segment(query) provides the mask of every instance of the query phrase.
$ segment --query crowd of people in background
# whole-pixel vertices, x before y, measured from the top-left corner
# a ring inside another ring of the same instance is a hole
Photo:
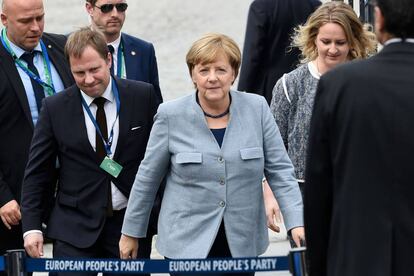
[[[25,248],[28,255],[37,258],[44,256],[45,236],[53,242],[53,256],[60,258],[150,258],[153,235],[158,234],[156,249],[167,259],[253,257],[263,254],[269,244],[267,228],[280,231],[276,221],[282,216],[292,247],[307,245],[307,269],[310,276],[407,275],[411,272],[410,250],[414,247],[414,204],[410,197],[414,190],[410,182],[411,160],[414,155],[414,136],[412,119],[414,114],[413,74],[414,62],[414,0],[376,0],[371,2],[375,15],[374,26],[362,23],[350,5],[341,1],[321,2],[314,0],[253,0],[249,10],[243,55],[233,38],[217,33],[205,34],[190,46],[186,60],[194,91],[189,95],[164,103],[160,88],[155,50],[151,43],[122,32],[128,6],[126,0],[85,0],[85,9],[92,23],[68,35],[43,33],[45,13],[42,0],[1,0],[0,85],[0,256],[10,249]],[[241,70],[238,91],[231,88]],[[85,275],[78,271],[60,275]],[[377,54],[378,41],[384,48]],[[251,272],[232,275],[255,275]]]

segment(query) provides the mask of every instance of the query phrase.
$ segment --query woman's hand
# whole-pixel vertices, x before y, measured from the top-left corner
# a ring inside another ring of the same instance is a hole
[[[272,191],[266,180],[263,181],[263,186],[264,200],[266,213],[267,221],[267,227],[275,232],[280,232],[280,227],[275,223],[281,223],[282,221],[280,210],[278,203],[275,197],[274,196]]]
[[[297,227],[292,229],[291,230],[291,234],[292,238],[294,241],[297,247],[299,247],[304,246],[305,242],[305,236],[304,227]]]
[[[131,237],[126,235],[122,234],[119,242],[119,246],[120,258],[123,259],[133,259],[137,257],[138,247],[138,238]]]

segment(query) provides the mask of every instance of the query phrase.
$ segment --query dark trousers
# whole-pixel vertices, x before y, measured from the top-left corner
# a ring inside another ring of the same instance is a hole
[[[228,244],[225,232],[224,224],[222,220],[222,222],[218,232],[216,238],[208,255],[207,258],[230,258],[232,257]],[[251,272],[249,273],[225,273],[227,274],[221,273],[215,273],[214,276],[224,276],[228,275],[235,276],[254,276],[255,272]],[[175,274],[169,274],[172,276],[190,276],[207,275],[205,274],[195,274],[181,273]]]
[[[68,243],[58,240],[54,241],[53,248],[53,257],[56,258],[112,258],[119,258],[119,241],[121,233],[122,224],[125,212],[125,209],[121,211],[114,211],[113,216],[108,218],[100,235],[95,243],[91,247],[85,248],[78,248]],[[151,244],[153,233],[148,233],[146,238],[139,239],[139,245],[138,258],[144,258],[149,259],[151,252]],[[65,273],[51,273],[51,275],[68,276],[87,276],[98,275],[95,273],[63,272]],[[115,275],[119,276],[119,274],[104,273],[104,275]],[[138,274],[141,275],[145,275],[149,276],[151,274]]]
[[[0,256],[4,255],[5,254],[7,250],[18,249],[24,249],[23,240],[23,236],[21,226],[21,224],[14,226],[13,225],[11,230],[7,229],[6,227],[0,219]]]
[[[21,224],[14,226],[13,225],[11,230],[7,229],[6,227],[0,219],[0,256],[2,256],[7,253],[6,252],[7,250],[20,249],[24,249],[23,242],[23,237],[22,233]],[[6,272],[0,272],[0,276],[6,276]]]

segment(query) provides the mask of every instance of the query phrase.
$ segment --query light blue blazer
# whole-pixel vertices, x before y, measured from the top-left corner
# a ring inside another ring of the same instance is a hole
[[[217,234],[220,224],[224,219],[225,230],[229,246],[233,257],[258,256],[265,251],[269,244],[262,188],[262,178],[264,174],[279,202],[287,229],[303,225],[303,212],[302,199],[295,177],[293,167],[284,147],[279,131],[265,99],[260,95],[231,91],[232,102],[230,108],[230,117],[221,149],[208,126],[202,111],[196,100],[195,93],[160,105],[151,133],[144,159],[139,168],[130,196],[122,230],[123,234],[134,237],[145,237],[152,205],[162,177],[166,175],[167,181],[158,224],[157,250],[163,255],[170,258],[206,258]]]

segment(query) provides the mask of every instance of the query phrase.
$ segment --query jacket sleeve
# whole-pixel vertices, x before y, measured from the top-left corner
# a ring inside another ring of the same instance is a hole
[[[265,169],[264,173],[269,184],[274,194],[278,201],[281,208],[287,230],[300,226],[303,226],[303,210],[302,199],[298,184],[295,177],[293,166],[289,158],[283,143],[280,133],[266,101],[263,98],[262,107],[262,117],[263,141],[265,156]]]
[[[262,95],[264,95],[264,91],[258,91],[260,84],[260,75],[262,71],[262,63],[265,59],[264,54],[264,50],[266,43],[266,35],[268,20],[265,7],[262,7],[260,2],[257,1],[253,1],[249,9],[246,31],[243,52],[242,68],[241,68],[238,86],[238,91],[245,91]]]
[[[150,69],[150,82],[154,87],[155,92],[158,103],[159,104],[161,104],[163,101],[162,93],[161,92],[159,83],[159,79],[158,70],[157,61],[155,53],[154,47],[151,43],[150,52],[150,58],[151,56],[150,66],[149,71]]]
[[[161,104],[155,117],[154,123],[147,146],[145,156],[138,170],[130,195],[122,229],[123,234],[134,237],[145,237],[146,235],[151,209],[157,192],[161,182],[166,173],[169,166],[170,155],[169,148],[169,134],[168,117],[162,105]]]
[[[3,173],[2,170],[3,170],[0,166],[0,208],[4,205],[10,201],[15,199],[10,188],[8,184],[4,179]]]
[[[56,177],[55,172],[57,153],[57,143],[55,139],[48,107],[47,101],[43,101],[43,106],[37,124],[35,128],[27,166],[25,171],[25,175],[22,190],[22,201],[21,205],[22,213],[22,224],[24,232],[35,229],[41,229],[42,218],[47,210],[45,210],[44,200],[50,200],[50,198],[45,199],[43,195],[52,195],[54,190]]]

